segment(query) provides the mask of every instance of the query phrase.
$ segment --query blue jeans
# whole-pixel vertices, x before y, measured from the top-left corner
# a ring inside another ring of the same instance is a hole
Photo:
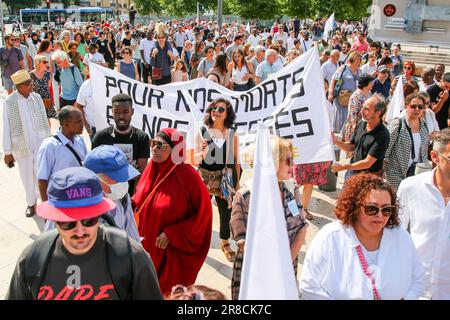
[[[352,170],[347,170],[345,174],[344,180],[345,182],[353,176],[357,174],[358,173]]]

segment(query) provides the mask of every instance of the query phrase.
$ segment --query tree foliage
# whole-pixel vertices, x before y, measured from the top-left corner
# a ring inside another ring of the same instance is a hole
[[[39,6],[42,2],[41,0],[5,0],[3,1],[7,6],[10,14],[18,14],[19,10],[19,9],[30,8],[34,8]]]
[[[334,12],[338,20],[349,19],[359,19],[368,15],[367,10],[373,0],[266,0],[223,0],[223,13],[226,14],[238,15],[245,19],[271,19],[283,15],[302,18],[314,18],[318,16],[328,16]],[[205,7],[206,11],[213,11],[215,14],[217,7],[217,0],[134,0],[135,6],[141,15],[152,14],[150,13],[165,14],[182,18],[183,17],[196,14],[197,10],[197,1]],[[34,0],[20,0],[23,1],[36,1]]]

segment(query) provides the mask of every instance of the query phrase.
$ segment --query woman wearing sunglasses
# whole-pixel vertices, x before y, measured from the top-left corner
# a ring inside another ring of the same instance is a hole
[[[351,299],[378,300],[417,299],[422,296],[426,287],[425,274],[423,267],[410,236],[400,225],[396,193],[392,187],[381,178],[371,174],[358,174],[349,179],[338,199],[335,211],[338,220],[328,224],[320,230],[314,238],[307,252],[303,266],[300,282],[300,289],[303,299],[327,300],[332,299],[346,300]]]
[[[151,142],[151,159],[142,174],[132,200],[135,210],[135,216],[138,221],[139,235],[143,237],[142,244],[153,260],[159,279],[161,290],[164,295],[170,294],[172,287],[178,284],[188,286],[193,284],[206,258],[210,246],[212,230],[212,208],[208,192],[199,175],[191,165],[185,163],[185,143],[183,135],[177,130],[167,128],[160,131]]]
[[[198,131],[195,140],[195,163],[199,164],[199,170],[204,182],[208,188],[211,197],[214,196],[217,204],[220,218],[220,229],[221,249],[225,255],[228,261],[233,262],[236,254],[231,248],[229,243],[230,233],[230,222],[232,195],[226,197],[220,187],[223,171],[225,167],[231,168],[233,172],[233,186],[236,191],[239,187],[239,180],[241,169],[238,159],[239,145],[238,137],[234,132],[233,128],[236,115],[229,101],[222,98],[213,100],[206,110],[204,124],[201,129],[202,137]]]
[[[390,134],[390,142],[385,155],[385,171],[387,180],[393,187],[398,188],[402,180],[415,174],[415,169],[416,163],[422,163],[428,161],[429,130],[423,118],[426,106],[426,102],[425,98],[417,94],[412,94],[407,97],[405,102],[406,108],[406,116],[403,118],[395,118],[387,127]]]
[[[276,167],[280,196],[283,208],[283,212],[278,212],[285,217],[287,231],[289,239],[292,264],[296,278],[297,277],[298,259],[298,254],[306,236],[306,229],[307,225],[303,215],[301,203],[301,198],[298,186],[296,186],[293,179],[294,167],[293,156],[294,158],[293,146],[290,141],[274,136],[271,140],[272,156]],[[233,204],[231,220],[230,224],[234,240],[237,242],[238,250],[236,258],[233,265],[233,271],[231,287],[232,295],[232,299],[235,300],[239,298],[240,286],[246,236],[249,207],[250,203],[251,191],[250,186],[252,185],[251,181],[247,181],[237,192]],[[253,165],[255,150],[251,149],[249,152],[249,157],[248,162]]]
[[[48,61],[46,56],[42,55],[36,55],[34,59],[34,64],[35,68],[30,74],[33,81],[33,91],[40,95],[44,103],[48,120],[49,125],[50,127],[50,118],[56,118],[56,112],[54,108],[52,98],[50,94],[51,80],[51,76],[49,71],[47,71]]]
[[[122,74],[130,78],[135,80],[140,81],[139,73],[137,63],[136,64],[134,60],[132,60],[132,52],[130,48],[131,47],[124,47],[121,51],[122,61],[121,59],[117,65],[117,71]]]

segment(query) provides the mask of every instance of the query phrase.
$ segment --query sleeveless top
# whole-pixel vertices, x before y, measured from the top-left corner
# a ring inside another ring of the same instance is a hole
[[[202,131],[202,135],[206,140],[208,142],[208,146],[210,151],[205,159],[200,163],[200,167],[207,170],[211,171],[215,171],[222,170],[225,166],[226,162],[227,144],[226,138],[221,148],[214,142],[210,135],[205,126],[202,126],[201,131]],[[216,154],[218,156],[222,155],[221,159],[217,160],[216,158]],[[230,151],[229,159],[233,159],[232,155]],[[217,164],[216,161],[220,161]],[[229,160],[230,162],[234,160]],[[228,129],[227,134],[228,136]]]
[[[246,62],[240,71],[238,68],[233,68],[232,71],[232,79],[234,84],[243,85],[248,83],[248,80],[243,81],[242,79],[248,72]]]
[[[130,63],[125,63],[122,59],[120,62],[120,73],[130,78],[135,79],[136,79],[135,65],[134,62]]]

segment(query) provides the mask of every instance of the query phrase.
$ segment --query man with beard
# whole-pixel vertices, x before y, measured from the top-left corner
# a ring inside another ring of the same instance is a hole
[[[138,243],[129,237],[122,230],[101,225],[99,218],[108,211],[115,209],[115,203],[104,196],[100,180],[95,173],[85,168],[67,168],[56,173],[51,177],[48,190],[48,200],[40,204],[37,209],[38,215],[42,218],[56,223],[56,229],[43,233],[21,254],[14,271],[6,298],[8,300],[126,300],[130,299],[161,300],[162,298],[155,269],[150,257]]]
[[[149,137],[145,132],[130,125],[134,111],[132,104],[132,98],[126,94],[118,94],[112,98],[112,109],[114,122],[114,126],[109,127],[97,132],[94,137],[92,143],[92,149],[93,149],[101,145],[113,145],[121,149],[127,157],[129,163],[140,172],[144,170],[147,164],[150,154]],[[134,194],[134,188],[137,180],[129,180],[129,192],[130,196]]]
[[[382,172],[384,156],[389,145],[390,135],[382,120],[387,108],[385,100],[383,96],[379,94],[375,94],[370,98],[366,100],[361,111],[363,121],[359,122],[349,142],[344,142],[335,137],[334,132],[332,135],[334,144],[341,149],[348,152],[355,152],[349,164],[342,164],[338,162],[332,165],[332,171],[335,172],[346,170],[345,180],[348,180],[351,176],[360,172],[364,171],[381,176]]]

